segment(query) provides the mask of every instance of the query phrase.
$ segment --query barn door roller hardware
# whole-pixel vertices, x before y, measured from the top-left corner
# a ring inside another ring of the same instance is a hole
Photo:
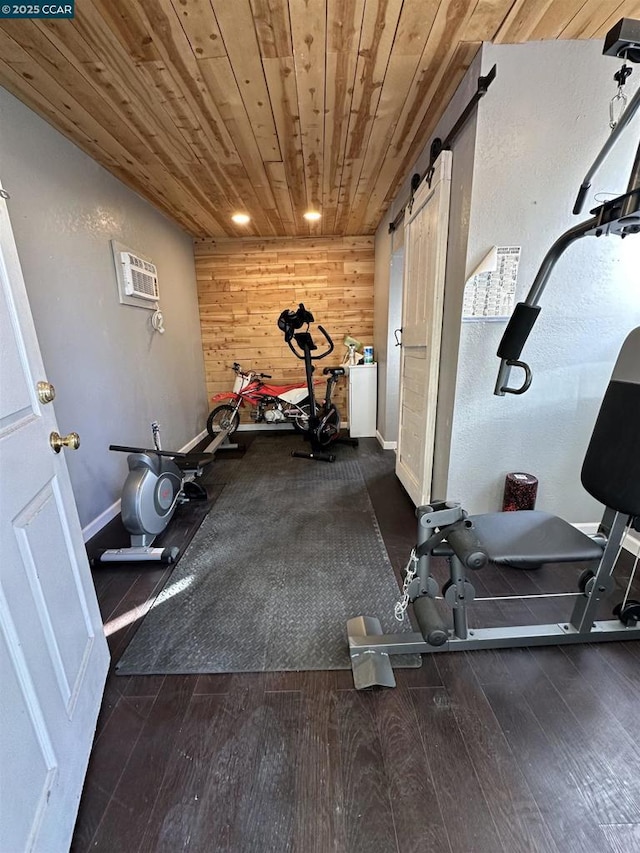
[[[425,178],[430,185],[433,175],[435,162],[442,150],[450,150],[460,132],[470,117],[480,100],[487,92],[497,73],[497,67],[495,63],[487,75],[478,78],[476,91],[462,112],[444,140],[436,137],[431,144],[429,164],[425,172],[421,175],[417,173],[412,176],[411,183],[411,192],[409,200],[400,210],[389,226],[389,233],[393,233],[401,222],[406,208],[410,209],[415,192]]]

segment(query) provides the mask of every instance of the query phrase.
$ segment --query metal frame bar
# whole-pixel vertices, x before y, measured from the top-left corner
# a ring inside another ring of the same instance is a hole
[[[387,654],[426,654],[464,650],[570,644],[599,642],[606,641],[640,639],[640,627],[626,627],[618,620],[601,620],[594,622],[590,632],[581,632],[569,623],[554,623],[548,624],[469,629],[467,637],[463,639],[453,636],[445,643],[439,646],[433,646],[425,642],[420,633],[363,635],[355,633],[354,626],[348,635],[350,655],[361,654],[366,651],[383,652]]]
[[[579,632],[589,632],[599,604],[603,597],[611,590],[613,583],[612,575],[629,520],[629,516],[617,512],[614,518],[609,537],[592,583],[592,588],[588,597],[582,597],[577,600],[570,620],[571,625]]]
[[[625,109],[617,123],[596,157],[591,167],[588,171],[580,187],[576,201],[573,210],[573,214],[579,214],[582,210],[586,196],[591,185],[591,181],[615,144],[640,107],[640,89],[638,89]]]

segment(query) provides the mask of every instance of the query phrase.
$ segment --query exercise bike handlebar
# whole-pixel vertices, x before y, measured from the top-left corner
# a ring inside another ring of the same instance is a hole
[[[331,353],[334,349],[334,344],[329,334],[322,325],[318,325],[317,329],[321,332],[328,343],[329,347],[327,351],[321,355],[314,357],[317,359],[323,358]]]
[[[322,334],[329,346],[325,351],[317,355],[311,355],[311,350],[309,350],[309,356],[310,360],[314,361],[322,359],[329,355],[334,349],[334,344],[330,336],[322,325],[318,325],[317,328]],[[305,359],[305,352],[299,353],[293,344],[292,340],[287,340],[287,343],[290,349],[297,358],[301,360]],[[296,334],[302,334],[310,336],[308,332]]]

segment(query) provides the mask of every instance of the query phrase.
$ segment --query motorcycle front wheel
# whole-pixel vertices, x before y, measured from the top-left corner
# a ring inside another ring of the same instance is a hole
[[[233,406],[225,404],[214,408],[209,414],[206,425],[209,435],[213,438],[222,431],[227,431],[230,438],[238,428],[240,420],[239,413],[235,410]]]

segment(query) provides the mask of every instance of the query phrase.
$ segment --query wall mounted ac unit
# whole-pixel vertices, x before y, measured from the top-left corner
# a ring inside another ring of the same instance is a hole
[[[159,300],[159,294],[157,272],[155,265],[127,251],[122,251],[119,256],[123,267],[123,274],[126,295],[133,296],[156,302]]]
[[[111,244],[118,287],[119,299],[121,303],[153,311],[157,309],[159,300],[159,290],[157,268],[149,259],[142,256],[127,246],[112,240]]]

